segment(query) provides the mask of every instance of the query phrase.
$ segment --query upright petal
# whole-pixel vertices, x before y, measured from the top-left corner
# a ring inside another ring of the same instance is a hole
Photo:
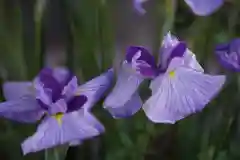
[[[22,148],[24,155],[31,152],[34,152],[49,148],[55,147],[55,146],[68,143],[72,141],[74,142],[77,140],[81,140],[99,135],[99,130],[95,128],[92,124],[92,122],[88,115],[79,116],[79,112],[72,112],[67,114],[63,115],[62,119],[62,123],[60,125],[58,122],[55,118],[51,117],[49,117],[42,122],[39,126],[35,134],[32,136],[26,139],[22,144]]]
[[[48,89],[51,90],[52,97],[52,101],[54,102],[60,98],[62,89],[63,89],[63,86],[57,81],[53,75],[53,70],[48,68],[43,68],[45,69],[42,69],[38,76],[39,82],[39,83],[43,83],[42,84],[44,88],[44,89]]]
[[[75,75],[68,83],[66,86],[64,86],[62,93],[66,99],[67,100],[72,97],[73,97],[77,90],[78,86],[77,78]]]
[[[68,82],[69,81],[71,80],[73,75],[72,75],[68,69],[64,67],[56,67],[58,68],[54,68],[52,73],[54,78],[61,84],[66,85]]]
[[[137,110],[136,108],[140,109],[141,105],[131,106],[130,105],[127,109],[126,107],[127,103],[132,100],[133,96],[137,91],[139,86],[142,82],[145,79],[139,75],[135,73],[130,71],[131,70],[130,67],[125,64],[124,64],[121,69],[117,78],[117,81],[115,86],[112,91],[107,97],[104,102],[104,108],[105,108],[111,111],[109,112],[111,113],[113,109],[118,109],[118,112],[127,113],[127,114],[131,112],[134,113],[130,110]],[[131,104],[141,104],[141,103],[137,97],[134,101],[136,100],[136,102],[131,102]],[[124,110],[128,109],[129,111],[120,111],[121,109]],[[136,111],[134,111],[135,114]]]
[[[30,123],[37,122],[35,121],[40,120],[44,113],[37,103],[37,102],[33,96],[27,96],[20,98],[17,100],[8,101],[1,103],[0,104],[0,116],[5,117],[5,118],[21,122]]]
[[[35,92],[35,90],[32,82],[6,82],[5,84],[4,82],[3,89],[3,93],[6,100],[14,100],[18,99],[23,96],[28,95],[33,95]]]
[[[149,98],[143,106],[143,108],[148,118],[152,121],[156,123],[174,123],[179,120],[189,115],[197,112],[202,110],[216,95],[220,90],[222,88],[225,81],[226,77],[221,75],[214,76],[205,74],[201,72],[194,71],[193,69],[184,67],[185,66],[181,66],[173,70],[169,70],[161,77],[157,91],[155,90],[154,94]]]
[[[76,95],[85,95],[87,98],[87,100],[83,107],[83,109],[90,110],[93,106],[104,94],[111,86],[112,84],[114,73],[113,74],[113,69],[111,69],[101,75],[91,80],[80,86],[79,87],[77,90]]]
[[[136,46],[132,46],[128,48],[124,63],[127,63],[131,65],[132,69],[133,70],[137,73],[147,78],[152,78],[156,77],[158,71],[157,70],[157,65],[155,61],[153,56],[148,52],[148,50],[143,47]]]
[[[185,0],[185,1],[195,14],[201,16],[206,16],[211,14],[221,7],[223,5],[224,1],[225,0]]]
[[[181,55],[183,55],[185,62],[185,66],[188,67],[189,67],[197,71],[201,72],[205,71],[203,69],[196,59],[196,57],[187,47],[186,49],[186,44],[183,42],[181,42],[174,36],[169,32],[164,38],[162,45],[160,49],[160,55],[161,53],[160,60],[160,67],[162,71],[165,71],[167,68],[169,64],[174,57],[181,57]],[[184,54],[182,54],[183,52],[184,50]]]

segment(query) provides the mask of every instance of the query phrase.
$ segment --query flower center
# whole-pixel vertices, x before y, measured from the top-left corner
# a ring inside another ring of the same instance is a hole
[[[175,77],[175,71],[171,71],[168,73],[170,77],[171,78]]]
[[[56,119],[59,125],[63,124],[62,123],[62,118],[64,114],[60,112],[58,113],[54,114],[56,115],[51,116]]]

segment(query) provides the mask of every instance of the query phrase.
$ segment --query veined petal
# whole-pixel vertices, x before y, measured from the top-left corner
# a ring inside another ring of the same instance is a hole
[[[101,75],[91,80],[80,86],[79,87],[77,90],[76,94],[79,95],[85,95],[87,98],[87,100],[83,107],[83,109],[90,110],[93,106],[103,95],[106,91],[106,90],[110,88],[112,84],[114,73],[113,74],[113,69],[111,69]]]
[[[135,73],[130,72],[130,68],[129,70],[123,66],[122,67],[117,78],[117,81],[115,86],[112,91],[107,97],[104,102],[104,108],[112,110],[110,109],[115,108],[119,108],[119,110],[122,106],[124,110],[125,107],[124,106],[131,100],[133,95],[136,93],[139,86],[142,82],[145,79]],[[136,106],[132,106],[130,107],[134,107]]]
[[[23,96],[28,95],[33,95],[35,92],[35,90],[32,82],[6,82],[5,84],[4,82],[3,89],[3,93],[6,100],[16,100]]]
[[[122,118],[129,117],[133,115],[138,111],[139,111],[142,105],[142,101],[138,93],[136,92],[137,93],[133,94],[129,101],[128,100],[124,106],[114,107],[107,107],[107,108],[111,115],[115,118]]]
[[[224,1],[225,0],[185,0],[185,1],[195,14],[201,16],[206,16],[211,14],[221,7],[223,5]]]
[[[148,118],[152,121],[156,123],[173,123],[189,115],[197,112],[202,110],[216,95],[220,90],[222,88],[225,81],[226,77],[221,75],[214,76],[195,71],[190,68],[180,67],[168,72],[160,79],[161,81],[157,91],[155,90],[154,95],[149,98],[143,106],[143,108]]]
[[[5,118],[21,122],[30,123],[36,122],[36,121],[40,120],[44,113],[37,103],[37,102],[33,96],[26,96],[17,100],[5,101],[7,102],[0,103],[0,116],[5,117]]]
[[[42,122],[39,126],[35,134],[32,136],[26,139],[22,144],[22,148],[24,155],[31,152],[34,152],[49,148],[55,147],[55,146],[68,143],[73,141],[87,139],[85,138],[90,138],[98,135],[99,134],[99,130],[92,126],[92,123],[88,115],[81,116],[80,117],[78,112],[72,112],[66,114],[62,116],[62,122],[60,125],[58,122],[55,118],[51,117],[49,117]]]

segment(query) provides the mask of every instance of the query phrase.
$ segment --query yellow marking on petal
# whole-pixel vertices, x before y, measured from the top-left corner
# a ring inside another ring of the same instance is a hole
[[[62,118],[64,114],[62,113],[58,113],[52,116],[57,120],[57,121],[60,126],[62,123]]]
[[[175,71],[171,71],[170,70],[169,75],[171,78],[175,77]]]

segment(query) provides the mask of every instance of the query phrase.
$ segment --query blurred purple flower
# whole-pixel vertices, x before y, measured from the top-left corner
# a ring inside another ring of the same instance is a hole
[[[221,7],[223,5],[224,1],[225,0],[185,0],[186,3],[196,15],[203,16],[207,16],[211,14]],[[134,6],[137,11],[142,14],[144,14],[146,12],[144,8],[142,7],[142,3],[148,1],[146,0],[133,0]]]
[[[55,69],[44,68],[34,80],[32,86],[30,82],[8,82],[4,84],[4,95],[8,101],[0,104],[0,115],[4,116],[4,117],[22,122],[34,123],[38,120],[43,119],[35,134],[27,139],[22,143],[22,147],[24,154],[31,152],[35,152],[44,149],[53,147],[62,144],[68,143],[71,145],[75,145],[82,142],[81,140],[92,137],[104,132],[104,128],[100,122],[89,112],[90,108],[96,103],[103,94],[110,86],[114,71],[110,70],[96,78],[78,87],[78,85],[76,76],[72,75],[68,70],[59,68]]]
[[[179,41],[169,33],[165,37],[161,49],[161,62],[160,69],[161,73],[151,82],[150,87],[152,91],[152,96],[147,100],[143,106],[143,109],[147,116],[150,120],[156,123],[174,123],[179,120],[189,115],[200,111],[213,99],[223,86],[225,81],[226,77],[222,75],[212,75],[204,74],[204,71],[200,65],[197,61],[195,55],[188,49],[183,47],[183,43]]]
[[[157,67],[155,61],[153,57],[145,48],[132,46],[127,51],[126,57],[122,64],[118,75],[116,84],[112,91],[107,97],[104,102],[104,107],[109,110],[109,111],[115,118],[119,118],[133,115],[141,108],[142,102],[138,93],[137,90],[139,86],[143,81],[144,79],[149,78],[154,78],[157,74]]]
[[[215,52],[218,59],[221,65],[227,69],[234,71],[240,72],[240,39],[235,39],[225,44],[220,44],[216,47]]]

